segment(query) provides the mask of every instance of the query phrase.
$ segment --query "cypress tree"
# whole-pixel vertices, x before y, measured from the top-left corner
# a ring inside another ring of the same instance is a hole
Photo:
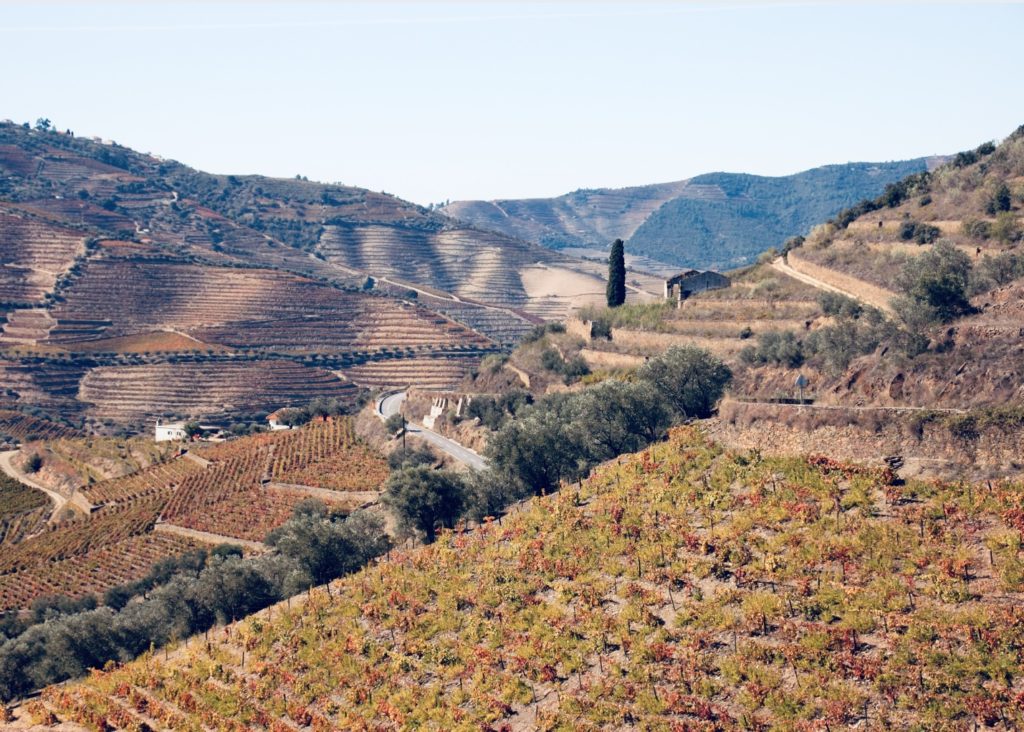
[[[613,242],[609,258],[609,271],[606,292],[607,303],[609,307],[618,307],[624,303],[626,294],[625,281],[624,244],[621,239],[617,239]]]

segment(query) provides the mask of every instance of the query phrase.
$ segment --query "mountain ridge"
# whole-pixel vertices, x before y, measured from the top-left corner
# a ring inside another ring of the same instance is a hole
[[[824,165],[781,177],[740,173],[712,172],[677,181],[619,188],[581,189],[552,198],[498,199],[490,201],[455,201],[440,209],[445,214],[477,226],[520,237],[551,248],[606,248],[614,237],[626,240],[627,251],[676,266],[725,269],[750,263],[762,250],[780,245],[785,238],[806,232],[811,226],[859,200],[880,194],[885,185],[939,164],[945,157],[931,156],[904,161],[847,163]],[[755,196],[743,196],[738,191],[758,188]],[[715,235],[722,227],[732,230],[724,238]],[[757,232],[769,222],[767,232]],[[820,205],[814,205],[814,199],[823,199]],[[807,178],[818,180],[807,186]]]

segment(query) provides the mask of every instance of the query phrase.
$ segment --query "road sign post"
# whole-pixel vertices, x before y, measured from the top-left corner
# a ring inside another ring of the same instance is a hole
[[[797,376],[795,381],[795,385],[799,390],[799,403],[802,404],[804,403],[803,392],[804,388],[809,384],[808,380],[802,373]]]

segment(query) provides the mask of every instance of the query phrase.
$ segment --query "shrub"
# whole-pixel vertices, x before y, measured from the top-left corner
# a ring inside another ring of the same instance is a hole
[[[849,297],[839,293],[826,291],[819,294],[817,300],[824,313],[827,315],[836,317],[859,318],[863,311],[863,306],[857,301]]]
[[[987,240],[991,235],[991,224],[987,221],[967,218],[962,221],[961,230],[964,235],[969,237],[983,240]]]
[[[897,284],[906,292],[910,306],[930,313],[930,319],[946,322],[971,312],[972,308],[967,298],[967,290],[971,267],[969,258],[947,241],[942,240],[931,250],[906,262],[897,279]],[[903,303],[902,308],[906,311],[907,303]]]
[[[1009,244],[1018,241],[1021,237],[1022,232],[1016,217],[1012,212],[1006,211],[998,214],[994,223],[991,228],[992,237],[1005,244]]]
[[[801,345],[793,331],[771,332],[762,333],[759,337],[757,346],[748,346],[741,351],[740,357],[744,362],[752,365],[763,364],[779,365],[794,368],[802,364],[804,359]]]
[[[543,369],[557,373],[561,373],[565,364],[564,361],[557,351],[552,348],[546,348],[541,353],[540,362]]]
[[[597,318],[592,321],[590,334],[593,339],[601,338],[608,340],[612,340],[612,329],[610,321],[604,318]]]
[[[993,255],[987,255],[981,258],[972,270],[971,293],[980,293],[997,286],[1002,286],[1016,279],[1024,276],[1024,256],[1011,252],[1004,252]]]
[[[1011,210],[1012,202],[1010,191],[1006,183],[1000,183],[992,194],[986,205],[986,214],[994,215],[1000,212],[1007,212]]]
[[[25,467],[26,472],[36,474],[43,466],[43,457],[38,453],[33,453],[28,460]]]
[[[540,340],[549,333],[565,333],[565,324],[556,322],[550,322],[536,326],[527,334],[522,339],[522,344],[527,344],[536,342]]]
[[[804,236],[797,235],[789,238],[783,243],[782,253],[786,254],[791,251],[800,247],[804,244],[806,240]]]
[[[899,231],[899,235],[902,240],[907,241],[913,240],[919,244],[926,244],[934,242],[940,236],[941,232],[937,227],[931,225],[910,221],[906,221],[901,224]]]
[[[566,384],[570,384],[589,374],[590,370],[588,365],[581,355],[577,355],[564,363],[562,371],[563,377]]]
[[[480,366],[481,370],[485,371],[491,374],[496,374],[506,364],[510,357],[506,354],[489,354],[482,359]]]
[[[401,413],[397,413],[388,417],[384,422],[385,427],[390,434],[396,434],[405,427],[405,418]]]
[[[977,162],[978,158],[977,154],[973,151],[964,151],[956,154],[951,164],[956,168],[962,168]]]

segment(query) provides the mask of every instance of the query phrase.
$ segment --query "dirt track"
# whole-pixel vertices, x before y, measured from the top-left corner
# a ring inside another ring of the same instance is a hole
[[[889,302],[889,298],[881,294],[881,289],[865,283],[863,287],[851,286],[842,287],[822,280],[795,268],[781,257],[774,260],[771,264],[772,268],[793,278],[822,290],[834,292],[847,296],[890,314],[894,312]],[[854,279],[850,276],[837,273],[837,277],[843,277],[843,285]]]

